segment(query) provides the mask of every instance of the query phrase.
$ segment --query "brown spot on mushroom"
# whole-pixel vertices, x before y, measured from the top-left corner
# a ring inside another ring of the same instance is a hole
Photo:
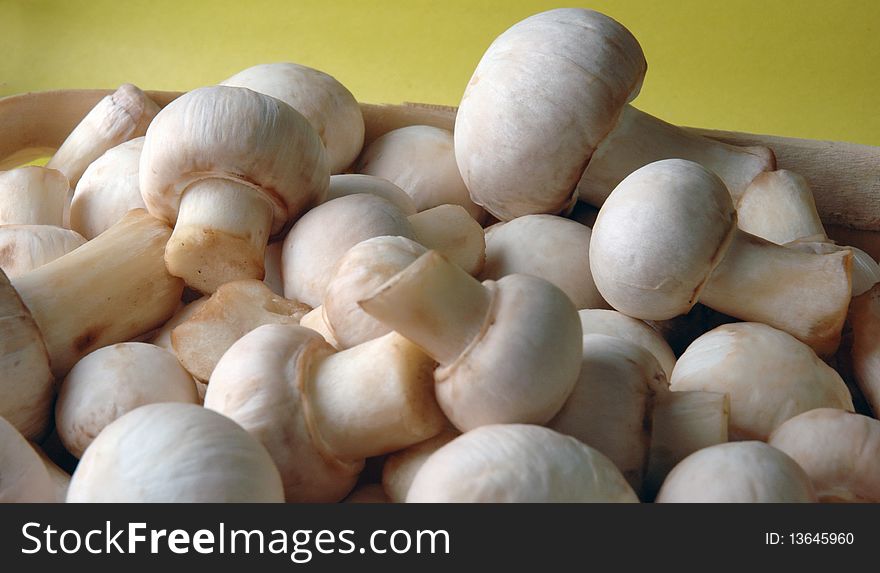
[[[105,329],[105,327],[100,325],[96,325],[74,339],[73,343],[73,347],[78,354],[86,354],[98,340]]]

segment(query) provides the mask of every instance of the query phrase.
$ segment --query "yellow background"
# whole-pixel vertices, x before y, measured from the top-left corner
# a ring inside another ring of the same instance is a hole
[[[53,0],[0,0],[0,96],[33,90],[81,87],[112,87],[128,81],[147,89],[188,89],[217,82],[254,63],[292,61],[325,70],[344,83],[360,101],[397,103],[408,100],[456,105],[474,67],[491,40],[514,22],[541,10],[568,5],[555,1],[325,1]],[[640,41],[648,59],[648,75],[636,105],[647,111],[680,124],[880,145],[880,0],[592,0],[579,5],[608,13],[629,28]]]

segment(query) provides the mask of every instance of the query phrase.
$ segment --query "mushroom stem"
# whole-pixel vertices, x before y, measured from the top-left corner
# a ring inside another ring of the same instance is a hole
[[[641,167],[658,160],[673,158],[687,159],[698,163],[717,174],[725,184],[736,202],[758,173],[775,169],[775,157],[769,148],[759,146],[739,147],[706,138],[684,130],[626,104],[615,127],[596,149],[578,185],[579,199],[600,207],[612,191],[624,178]]]
[[[269,236],[272,231],[273,207],[257,191],[243,183],[226,179],[212,178],[200,180],[190,185],[182,194],[177,221],[165,252],[165,261],[170,274],[183,278],[187,284],[205,293],[212,293],[221,285],[229,281],[247,278],[262,280],[264,276],[264,258]]]
[[[64,376],[80,358],[97,348],[131,339],[158,327],[174,313],[183,289],[183,282],[169,275],[162,260],[162,254],[171,232],[167,226],[142,210],[133,210],[114,226],[76,250],[13,280],[13,285],[39,328],[48,352],[53,373],[57,377]]]
[[[390,334],[328,356],[313,366],[306,393],[312,428],[323,450],[331,452],[337,459],[358,460],[401,449],[432,437],[441,431],[445,419],[435,401],[433,373],[436,364],[416,346],[396,333]]]
[[[358,303],[366,312],[420,346],[428,355],[441,364],[451,364],[458,358],[482,330],[492,303],[492,292],[460,268],[435,251],[429,251],[377,290],[374,295]]]
[[[813,348],[819,355],[828,356],[837,348],[851,295],[850,273],[852,254],[846,250],[825,254],[804,253],[783,247],[736,229],[727,253],[711,275],[700,297],[701,301],[711,308],[747,321],[762,322],[791,334]],[[741,296],[746,291],[752,296]]]

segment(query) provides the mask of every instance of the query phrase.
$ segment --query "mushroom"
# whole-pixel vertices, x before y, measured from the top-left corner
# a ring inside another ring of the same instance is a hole
[[[382,487],[389,501],[393,503],[404,503],[413,480],[421,467],[433,453],[462,434],[453,428],[446,428],[434,437],[389,455],[382,468]]]
[[[393,203],[407,216],[414,215],[417,211],[413,199],[395,184],[383,178],[360,174],[338,174],[331,176],[326,201],[331,201],[340,197],[356,194],[366,193],[378,196]]]
[[[644,322],[627,316],[614,310],[596,309],[583,309],[578,312],[581,323],[583,335],[602,334],[617,337],[636,344],[651,352],[662,368],[668,380],[671,376],[676,360],[675,355],[669,345],[658,332],[653,329]]]
[[[323,305],[313,309],[304,315],[300,321],[300,325],[319,333],[325,340],[329,344],[336,350],[340,350],[341,346],[335,337],[332,330],[325,320]]]
[[[61,227],[46,225],[2,225],[0,229],[0,267],[10,279],[15,278],[54,260],[68,253],[85,244],[86,240],[76,232]]]
[[[638,502],[636,495],[621,473],[605,455],[573,438],[543,427],[524,424],[500,424],[485,426],[468,432],[456,438],[433,453],[418,471],[407,494],[406,503],[471,502]]]
[[[730,399],[729,434],[733,440],[766,440],[772,432],[785,421],[805,411],[822,407],[830,407],[853,411],[853,402],[847,387],[836,371],[820,360],[810,348],[784,332],[760,323],[735,323],[716,328],[697,339],[677,361],[670,382],[673,391],[701,390],[728,394]]]
[[[6,171],[0,171],[0,225],[48,225],[61,227],[63,223],[63,213],[66,205],[69,188],[68,180],[60,171],[37,166],[26,166]]]
[[[265,275],[263,281],[270,290],[279,296],[283,296],[284,292],[283,287],[283,276],[281,263],[283,248],[283,241],[275,241],[266,246],[264,262]]]
[[[436,208],[409,217],[389,201],[373,194],[354,194],[329,201],[311,210],[299,219],[284,239],[282,262],[284,293],[287,298],[301,301],[313,307],[321,305],[330,279],[339,260],[351,247],[367,239],[380,236],[400,236],[415,240],[430,248],[436,248],[462,266],[472,270],[482,265],[484,249],[482,229],[460,207]]]
[[[284,498],[279,472],[265,448],[235,422],[215,412],[193,404],[173,403],[146,404],[125,414],[104,428],[87,449],[73,474],[68,491],[67,502],[88,502],[164,503],[173,502],[282,502]]]
[[[70,228],[78,232],[90,240],[110,227],[129,211],[136,208],[146,209],[139,185],[139,165],[145,137],[138,137],[111,148],[89,165],[76,186],[70,206]]]
[[[615,464],[636,492],[641,491],[648,458],[654,400],[669,389],[666,376],[658,362],[649,351],[627,340],[601,334],[583,335],[583,351],[579,378],[566,402],[547,426],[563,434],[574,437],[605,455]]]
[[[699,299],[704,305],[745,321],[762,322],[792,334],[822,355],[831,355],[837,348],[851,295],[850,268],[852,253],[844,251],[821,255],[793,251],[737,229],[734,206],[721,179],[694,162],[672,159],[653,163],[635,171],[616,188],[601,209],[590,241],[590,263],[594,281],[600,293],[615,309],[638,319],[665,320],[688,312]]]
[[[853,299],[850,310],[849,319],[852,326],[852,346],[851,353],[853,374],[858,387],[865,398],[875,416],[880,416],[880,341],[880,293],[880,285],[876,285],[866,293]]]
[[[516,273],[529,274],[541,277],[556,285],[567,294],[578,309],[591,308],[608,308],[608,304],[602,299],[592,279],[588,254],[591,232],[589,228],[574,221],[551,215],[526,215],[507,222],[494,225],[485,233],[486,251],[486,262],[480,276],[484,280],[497,280],[506,275]]]
[[[188,304],[180,306],[176,312],[156,331],[152,338],[147,341],[149,343],[169,351],[174,352],[171,335],[174,329],[179,325],[186,321],[206,303],[209,297],[203,297],[193,301]]]
[[[70,474],[55,463],[42,448],[32,444],[32,448],[38,455],[44,464],[51,480],[54,490],[54,496],[52,501],[56,503],[64,503],[71,478]]]
[[[124,142],[144,135],[148,126],[159,111],[159,107],[137,87],[131,84],[123,84],[112,94],[101,99],[72,131],[46,165],[46,167],[59,170],[68,178],[71,191],[75,189],[86,168],[108,150]]]
[[[454,139],[457,165],[473,200],[503,221],[534,213],[556,214],[568,210],[579,197],[598,206],[624,177],[641,166],[662,158],[681,157],[697,160],[720,175],[731,190],[743,190],[756,174],[774,167],[773,155],[767,148],[739,148],[708,140],[665,123],[624,104],[637,96],[647,67],[639,42],[620,23],[595,11],[568,8],[547,11],[526,18],[498,36],[483,56],[467,86],[455,120]]]
[[[208,386],[204,405],[234,420],[264,444],[280,470],[288,502],[328,502],[341,500],[354,486],[366,458],[397,450],[422,441],[438,433],[444,421],[434,399],[431,378],[435,363],[411,343],[394,333],[338,353],[315,332],[300,326],[270,324],[258,327],[234,343],[217,364]]]
[[[190,287],[205,293],[213,293],[222,283],[245,278],[263,279],[264,273],[264,253],[270,235],[278,234],[289,221],[323,200],[330,178],[322,141],[303,116],[282,101],[246,89],[216,86],[197,89],[187,93],[172,102],[159,113],[147,132],[141,157],[139,183],[144,201],[151,214],[175,226],[164,254],[170,274],[183,278]]]
[[[257,65],[246,69],[223,81],[219,85],[247,88],[283,101],[303,115],[320,136],[327,151],[327,157],[331,173],[341,173],[354,162],[363,147],[364,139],[364,122],[360,107],[353,94],[335,78],[321,71],[293,63],[274,63]]]
[[[768,443],[788,455],[803,468],[811,481],[821,502],[880,502],[880,421],[866,416],[830,408],[818,408],[795,416],[778,427],[769,438]]]
[[[366,484],[358,487],[347,496],[343,503],[389,503],[389,500],[384,491],[381,484]]]
[[[435,373],[437,399],[446,416],[462,432],[487,424],[512,423],[544,424],[559,411],[575,384],[580,369],[582,332],[577,312],[570,300],[559,288],[540,278],[516,274],[481,283],[434,251],[428,251],[360,302],[361,307],[369,314],[422,348],[442,366]]]
[[[660,489],[656,501],[660,503],[793,503],[817,502],[816,494],[806,473],[797,463],[784,453],[762,442],[750,441],[720,444],[702,449],[688,456],[671,471]]]
[[[422,245],[404,237],[396,236],[382,236],[365,240],[352,247],[341,257],[327,286],[323,306],[323,321],[327,326],[333,340],[338,348],[348,348],[387,334],[392,329],[366,313],[358,303],[399,272],[406,268],[428,250]]]
[[[127,342],[98,349],[81,359],[71,370],[62,383],[55,406],[55,424],[64,447],[78,459],[103,428],[124,414],[142,405],[163,402],[198,403],[198,394],[193,380],[169,351],[147,343]]]
[[[19,432],[14,425],[0,416],[0,503],[18,503],[53,502],[57,501],[55,486],[45,464],[29,442]]]
[[[64,376],[79,359],[97,348],[134,338],[159,326],[171,316],[181,296],[183,283],[167,273],[162,256],[171,229],[141,210],[131,212],[105,233],[70,253],[16,278],[11,286],[0,272],[0,412],[29,439],[42,435],[49,420],[53,395],[52,378]]]
[[[187,319],[173,329],[171,335],[172,345],[181,365],[197,380],[207,383],[218,361],[234,342],[255,328],[265,324],[299,324],[301,318],[311,309],[302,303],[285,299],[273,293],[263,282],[252,279],[228,282],[219,287],[204,304]]]
[[[817,253],[827,253],[846,248],[853,252],[852,284],[852,296],[857,296],[867,291],[880,280],[880,266],[866,253],[860,249],[852,247],[838,247],[828,237],[818,214],[812,192],[806,180],[799,174],[785,170],[760,173],[746,189],[736,205],[738,226],[741,230],[766,239],[774,243]]]
[[[355,170],[359,173],[380,177],[390,181],[405,191],[413,200],[418,212],[445,204],[452,204],[462,206],[475,221],[482,223],[486,214],[482,208],[472,201],[457,166],[453,145],[453,134],[446,129],[425,125],[412,125],[387,132],[368,145],[362,153]]]

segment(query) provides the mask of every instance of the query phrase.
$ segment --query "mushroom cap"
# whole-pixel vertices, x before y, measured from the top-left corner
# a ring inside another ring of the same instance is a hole
[[[638,498],[620,472],[606,456],[577,440],[544,427],[522,424],[484,426],[459,436],[433,453],[422,466],[412,483],[406,499],[407,503],[438,502],[638,502]]]
[[[284,496],[278,470],[264,447],[237,424],[228,418],[198,405],[177,403],[161,403],[142,406],[124,415],[104,428],[83,455],[71,479],[67,502],[139,502],[154,503],[177,502],[283,502]]]
[[[368,145],[359,159],[356,171],[386,179],[398,186],[412,198],[418,211],[423,211],[440,205],[453,204],[463,206],[476,221],[482,221],[485,217],[485,211],[472,201],[457,166],[453,146],[453,133],[445,129],[426,125],[411,125],[387,132]]]
[[[721,261],[736,231],[736,214],[728,190],[717,176],[695,162],[671,159],[654,162],[631,173],[615,188],[602,207],[594,226],[590,244],[590,264],[594,281],[600,293],[617,310],[635,318],[661,320],[687,313],[697,301],[712,272]]]
[[[213,86],[193,90],[176,99],[160,111],[147,130],[141,157],[139,181],[143,199],[151,214],[172,224],[176,222],[181,195],[195,181],[213,178],[232,180],[257,190],[272,206],[274,215],[272,233],[278,233],[288,221],[324,199],[329,181],[329,169],[323,145],[316,132],[301,114],[280,100],[243,88]]]
[[[395,204],[407,216],[415,214],[417,210],[412,198],[403,190],[392,182],[382,178],[361,174],[340,174],[331,176],[326,201],[331,201],[337,198],[355,194],[366,193],[378,196]]]
[[[172,346],[181,365],[199,381],[207,381],[222,356],[234,342],[255,328],[264,324],[298,324],[303,316],[311,309],[304,304],[286,299],[276,294],[263,282],[252,278],[224,283],[188,318],[171,331]]]
[[[625,103],[638,93],[646,68],[644,54],[633,35],[616,21],[595,11],[567,8],[542,12],[519,22],[500,35],[485,52],[466,88],[456,118],[454,133],[456,161],[473,200],[502,221],[531,213],[560,213],[576,200],[576,187],[595,149],[614,127]]]
[[[127,141],[110,149],[89,165],[78,182],[70,206],[70,227],[90,240],[114,224],[131,209],[146,208],[139,186],[139,172],[140,158],[144,143],[144,136]]]
[[[205,398],[205,407],[216,411],[234,420],[264,445],[279,469],[287,502],[335,502],[340,500],[352,489],[363,466],[363,461],[349,462],[338,460],[319,450],[315,443],[315,433],[305,391],[311,365],[334,351],[318,333],[301,326],[271,324],[258,327],[235,342],[219,361],[210,380]]]
[[[312,209],[297,221],[285,238],[282,255],[282,267],[285,297],[303,302],[313,307],[321,305],[325,295],[327,286],[338,262],[351,247],[369,238],[388,235],[414,238],[414,233],[406,215],[392,203],[380,197],[370,194],[356,194],[339,198],[322,204]]]
[[[386,458],[382,468],[382,485],[390,503],[402,503],[406,501],[407,494],[413,481],[419,470],[428,458],[436,451],[462,434],[450,426],[432,438],[393,453]]]
[[[65,228],[47,225],[2,225],[0,229],[0,266],[9,278],[15,278],[54,260],[85,244],[86,239],[76,232]]]
[[[663,369],[669,380],[676,362],[676,357],[670,346],[658,332],[646,323],[613,310],[597,309],[583,309],[578,312],[581,322],[583,334],[603,334],[623,339],[643,347],[653,354]]]
[[[852,398],[846,385],[836,371],[819,359],[813,350],[787,333],[763,324],[742,322],[724,325],[698,337],[678,359],[670,381],[672,391],[693,390],[727,393],[730,398],[730,413],[729,426],[731,439],[751,439],[766,440],[774,430],[787,420],[803,412],[816,408],[829,407],[853,411]]]
[[[570,300],[559,288],[540,278],[516,274],[504,277],[498,281],[485,281],[482,285],[492,290],[493,302],[482,330],[455,361],[435,370],[437,400],[449,420],[462,432],[484,425],[512,423],[545,424],[560,410],[575,384],[580,368],[582,349],[582,333],[577,312]]]
[[[793,503],[817,501],[815,492],[806,473],[797,463],[784,453],[762,442],[749,441],[720,444],[701,449],[681,461],[669,474],[663,484],[656,499],[658,503],[704,502],[709,503]]]
[[[31,445],[8,420],[0,416],[0,503],[16,503],[57,502],[55,486],[43,461]]]
[[[340,348],[348,348],[386,334],[392,330],[365,312],[358,303],[376,290],[388,280],[408,266],[427,251],[425,247],[407,238],[398,236],[382,236],[362,241],[347,251],[339,260],[325,292],[323,308],[325,320]]]
[[[600,334],[583,335],[583,350],[580,374],[574,388],[563,406],[547,426],[563,434],[571,436],[597,449],[613,461],[636,491],[640,491],[647,460],[653,397],[658,393],[668,391],[669,385],[660,364],[648,350],[624,339]]]
[[[831,408],[818,408],[798,415],[786,421],[771,434],[768,444],[786,453],[802,467],[810,478],[821,501],[880,502],[880,421],[866,416]]]
[[[41,166],[28,165],[5,171],[0,171],[0,225],[61,225],[63,220],[63,212],[69,190],[69,181],[61,171]],[[33,203],[36,198],[44,199],[40,206],[41,215],[48,216],[51,220],[38,220],[33,210]],[[51,212],[46,212],[49,206],[53,207]]]
[[[82,358],[71,370],[63,381],[55,407],[56,428],[63,444],[70,453],[79,458],[103,428],[126,413],[142,405],[163,402],[200,403],[194,381],[170,351],[151,344],[136,342],[127,342],[101,348]]]
[[[279,99],[298,111],[308,120],[322,140],[326,149],[331,173],[340,173],[353,163],[363,148],[365,127],[361,109],[353,94],[334,77],[315,69],[293,63],[272,63],[252,66],[223,81],[220,85],[246,88]]]
[[[556,285],[566,293],[578,309],[589,308],[607,308],[608,304],[602,298],[592,279],[589,258],[589,250],[591,231],[588,227],[562,217],[538,214],[522,216],[508,222],[494,225],[485,233],[486,249],[486,261],[480,277],[485,280],[496,280],[507,275],[517,273],[534,275],[543,278]]]

